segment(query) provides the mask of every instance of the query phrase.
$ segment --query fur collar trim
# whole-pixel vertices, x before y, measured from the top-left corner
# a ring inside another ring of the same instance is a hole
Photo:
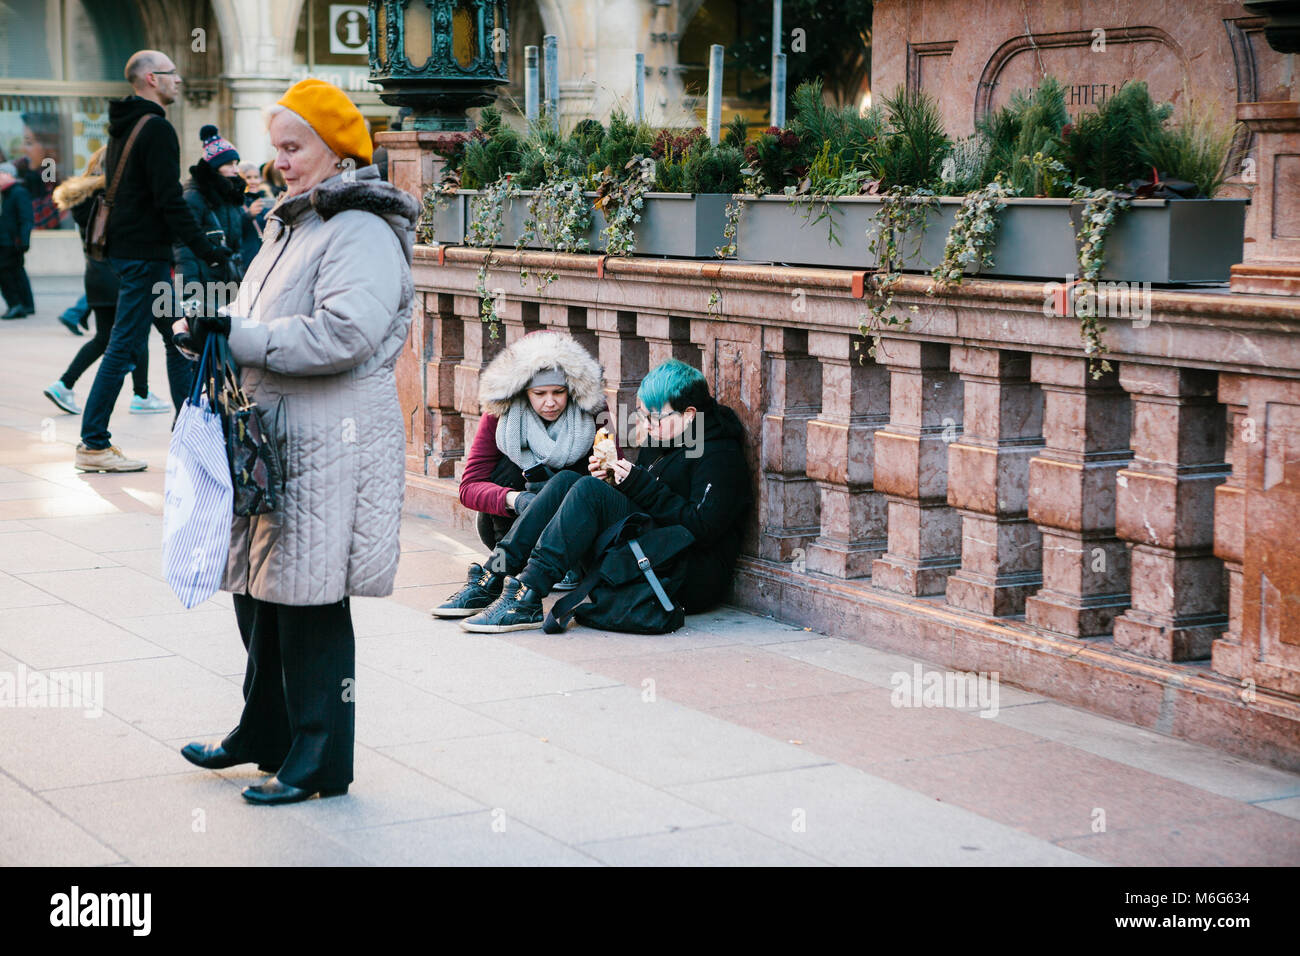
[[[533,375],[542,369],[556,367],[563,369],[567,380],[570,397],[582,410],[594,415],[607,409],[603,387],[603,370],[600,364],[577,340],[566,334],[550,330],[529,333],[505,349],[484,368],[479,377],[479,401],[482,412],[500,417],[508,410],[514,397],[526,388]]]
[[[68,178],[54,190],[53,200],[60,210],[72,209],[91,197],[95,192],[106,188],[106,179],[102,174],[93,176],[77,176]]]

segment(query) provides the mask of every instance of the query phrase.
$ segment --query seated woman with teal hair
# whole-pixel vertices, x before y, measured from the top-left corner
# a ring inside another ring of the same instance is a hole
[[[695,539],[686,554],[687,570],[676,600],[689,614],[715,607],[726,595],[741,546],[742,520],[753,499],[743,449],[744,429],[734,411],[715,402],[700,371],[674,358],[659,365],[647,375],[638,389],[635,462],[620,457],[608,467],[596,454],[589,459],[588,476],[562,471],[550,480],[496,548],[479,596],[483,611],[460,621],[465,631],[493,633],[542,627],[545,616],[541,601],[570,568],[593,561],[590,551],[602,531],[634,512],[649,515],[657,526],[683,525]]]

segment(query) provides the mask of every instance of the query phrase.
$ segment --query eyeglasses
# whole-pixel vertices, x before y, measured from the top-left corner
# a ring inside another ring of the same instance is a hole
[[[638,419],[646,422],[651,425],[658,426],[663,420],[672,416],[680,414],[676,409],[666,414],[658,413],[650,413],[638,409],[636,413]]]

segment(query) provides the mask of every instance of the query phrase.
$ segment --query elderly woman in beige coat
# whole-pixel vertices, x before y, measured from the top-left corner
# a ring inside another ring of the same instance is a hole
[[[413,198],[378,178],[364,121],[342,90],[311,78],[295,85],[272,111],[268,129],[289,191],[270,214],[261,250],[250,266],[238,298],[223,316],[197,318],[189,346],[198,351],[207,333],[226,332],[246,390],[258,405],[266,433],[274,436],[285,466],[284,492],[277,512],[234,520],[225,589],[231,591],[248,658],[241,723],[217,745],[190,743],[181,752],[192,764],[215,769],[253,761],[275,777],[242,793],[251,803],[276,804],[345,793],[353,778],[355,646],[348,598],[391,594],[399,556],[399,524],[404,491],[404,428],[394,378],[394,363],[407,338],[413,293],[410,265],[418,205]]]

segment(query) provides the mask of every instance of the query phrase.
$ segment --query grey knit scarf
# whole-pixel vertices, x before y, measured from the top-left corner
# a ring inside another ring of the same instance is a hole
[[[557,470],[571,465],[588,452],[592,445],[596,429],[594,416],[582,411],[571,399],[555,422],[548,424],[534,411],[526,394],[515,397],[505,415],[499,420],[495,436],[498,449],[526,472],[535,465],[542,464]]]

